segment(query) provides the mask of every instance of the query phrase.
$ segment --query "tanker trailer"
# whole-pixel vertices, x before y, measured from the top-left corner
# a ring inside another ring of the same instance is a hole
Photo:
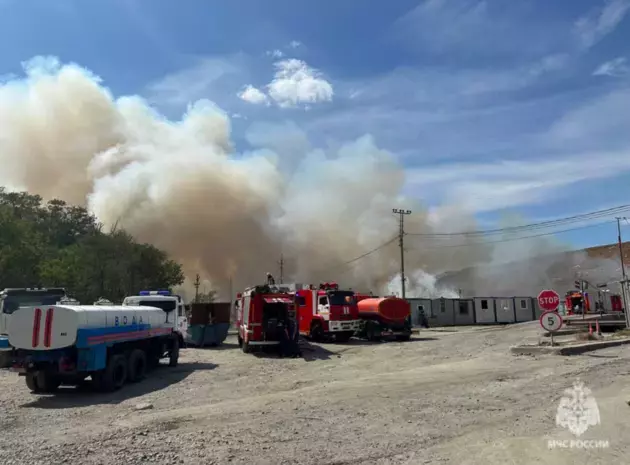
[[[119,389],[127,382],[141,381],[148,369],[158,365],[161,358],[168,357],[170,366],[174,368],[178,364],[180,341],[176,315],[156,307],[100,305],[96,306],[66,305],[47,305],[32,307],[25,307],[13,314],[8,331],[9,344],[12,348],[12,370],[25,378],[27,387],[34,393],[55,391],[61,384],[78,385],[90,376],[97,390],[110,391]]]
[[[376,341],[386,338],[394,338],[400,341],[406,341],[410,339],[411,335],[410,310],[410,305],[408,301],[395,297],[386,297],[384,298],[365,298],[358,301],[358,308],[359,316],[361,320],[360,328],[355,336],[372,341]]]

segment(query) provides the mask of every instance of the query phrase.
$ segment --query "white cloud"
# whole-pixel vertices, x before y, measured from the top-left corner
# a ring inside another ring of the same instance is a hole
[[[558,32],[564,25],[560,21],[532,12],[525,2],[491,2],[484,0],[426,0],[394,22],[391,31],[392,37],[402,45],[425,56],[427,52],[439,54],[443,58],[444,54],[452,53],[467,59],[473,54],[485,56],[494,56],[501,55],[512,59],[523,56],[530,57],[558,53],[571,39],[567,36],[559,36]]]
[[[545,136],[545,144],[556,151],[573,150],[589,151],[602,150],[617,150],[621,148],[630,147],[630,131],[628,131],[628,122],[630,118],[630,89],[617,89],[605,95],[598,95],[589,100],[583,102],[577,107],[566,112],[551,125]]]
[[[322,77],[320,72],[308,66],[304,61],[296,59],[281,60],[275,64],[276,70],[275,77],[267,86],[269,96],[282,108],[294,107],[301,103],[310,104],[327,101],[331,101],[333,97],[333,88],[331,84]]]
[[[630,90],[617,89],[606,95],[600,95],[565,112],[545,129],[534,137],[524,141],[521,133],[507,134],[514,139],[511,145],[489,155],[492,146],[483,140],[479,142],[461,137],[452,125],[447,126],[457,144],[466,143],[476,147],[478,152],[484,156],[484,162],[433,163],[409,169],[407,175],[407,189],[411,192],[418,192],[424,197],[431,196],[436,203],[444,201],[461,205],[470,210],[481,212],[548,202],[569,195],[587,202],[589,194],[593,189],[606,189],[606,179],[630,174],[630,133],[627,129],[630,115]],[[625,183],[620,183],[615,195],[625,195]],[[500,129],[499,120],[493,120],[495,132]],[[541,108],[538,114],[546,112]],[[505,153],[511,154],[507,160]]]
[[[274,58],[280,58],[284,57],[284,52],[278,49],[274,49],[276,50],[271,50],[266,52],[267,56],[270,56]]]
[[[626,0],[608,0],[602,9],[595,11],[578,19],[575,24],[575,31],[584,48],[590,48],[596,44],[607,35],[614,31],[620,22],[623,20],[630,9],[630,1]]]
[[[535,83],[541,78],[548,73],[562,69],[566,65],[570,59],[569,55],[565,54],[554,54],[516,68],[488,70],[462,70],[459,80],[462,81],[464,76],[466,81],[457,86],[459,90],[454,91],[464,95],[474,95],[489,94],[500,92],[514,91],[528,87]]]
[[[504,161],[480,163],[457,163],[438,166],[420,167],[407,170],[407,188],[413,191],[435,191],[447,202],[457,204],[470,211],[483,212],[538,203],[547,201],[564,188],[582,182],[603,179],[630,171],[630,149],[612,152],[589,153],[552,159]]]
[[[300,41],[294,40],[290,42],[289,46],[294,49],[299,47],[303,45],[302,44]]]
[[[627,59],[624,57],[619,57],[612,60],[606,62],[600,65],[593,73],[594,76],[602,76],[621,77],[630,74],[630,68],[627,64]]]
[[[257,88],[251,85],[247,85],[238,95],[239,98],[247,102],[254,104],[260,104],[267,103],[268,99],[267,95]]]

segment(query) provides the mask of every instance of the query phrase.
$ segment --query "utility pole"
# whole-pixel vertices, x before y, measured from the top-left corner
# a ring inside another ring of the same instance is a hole
[[[196,278],[194,283],[195,291],[195,303],[198,303],[199,299],[199,295],[200,279],[200,275],[198,274],[196,274]]]
[[[280,277],[279,284],[285,283],[284,282],[283,277],[284,267],[284,263],[283,254],[281,253],[280,257],[280,261],[278,262],[280,270],[280,272],[279,279]]]
[[[624,307],[624,312],[626,323],[627,328],[630,328],[630,316],[628,307],[627,296],[627,278],[625,268],[624,258],[623,251],[623,246],[621,234],[621,227],[620,225],[621,219],[627,219],[624,217],[616,217],[617,222],[618,236],[618,242],[620,259],[622,275],[621,287],[622,295],[622,299]]]
[[[624,282],[626,281],[626,277],[625,266],[624,262],[623,249],[620,223],[621,219],[625,219],[626,218],[616,217],[618,229],[618,242],[620,258],[621,267],[622,275]]]
[[[406,278],[405,279],[404,260],[404,216],[412,213],[411,210],[405,210],[393,208],[395,209],[392,209],[393,213],[399,215],[399,244],[400,248],[401,268],[401,289],[402,299],[406,298],[405,288],[405,284]]]
[[[580,289],[582,304],[582,317],[583,321],[585,318],[586,308],[587,302],[586,304],[585,289],[585,283],[583,279],[580,279]]]

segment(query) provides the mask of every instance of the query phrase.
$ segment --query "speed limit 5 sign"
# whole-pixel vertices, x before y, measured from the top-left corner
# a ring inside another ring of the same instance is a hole
[[[550,311],[551,312],[546,312],[541,315],[540,319],[540,323],[543,329],[550,332],[554,332],[559,330],[563,325],[563,320],[560,314],[556,312]]]

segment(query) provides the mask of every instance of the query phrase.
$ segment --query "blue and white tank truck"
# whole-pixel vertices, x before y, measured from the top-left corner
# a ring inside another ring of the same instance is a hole
[[[126,382],[137,382],[143,378],[147,369],[157,365],[162,358],[168,358],[170,367],[175,367],[178,363],[181,335],[178,331],[178,323],[175,308],[164,309],[150,306],[82,305],[58,305],[25,306],[12,315],[8,330],[9,344],[12,348],[12,370],[25,377],[28,388],[35,393],[55,391],[61,384],[78,385],[90,376],[98,390],[111,391],[121,388]]]

